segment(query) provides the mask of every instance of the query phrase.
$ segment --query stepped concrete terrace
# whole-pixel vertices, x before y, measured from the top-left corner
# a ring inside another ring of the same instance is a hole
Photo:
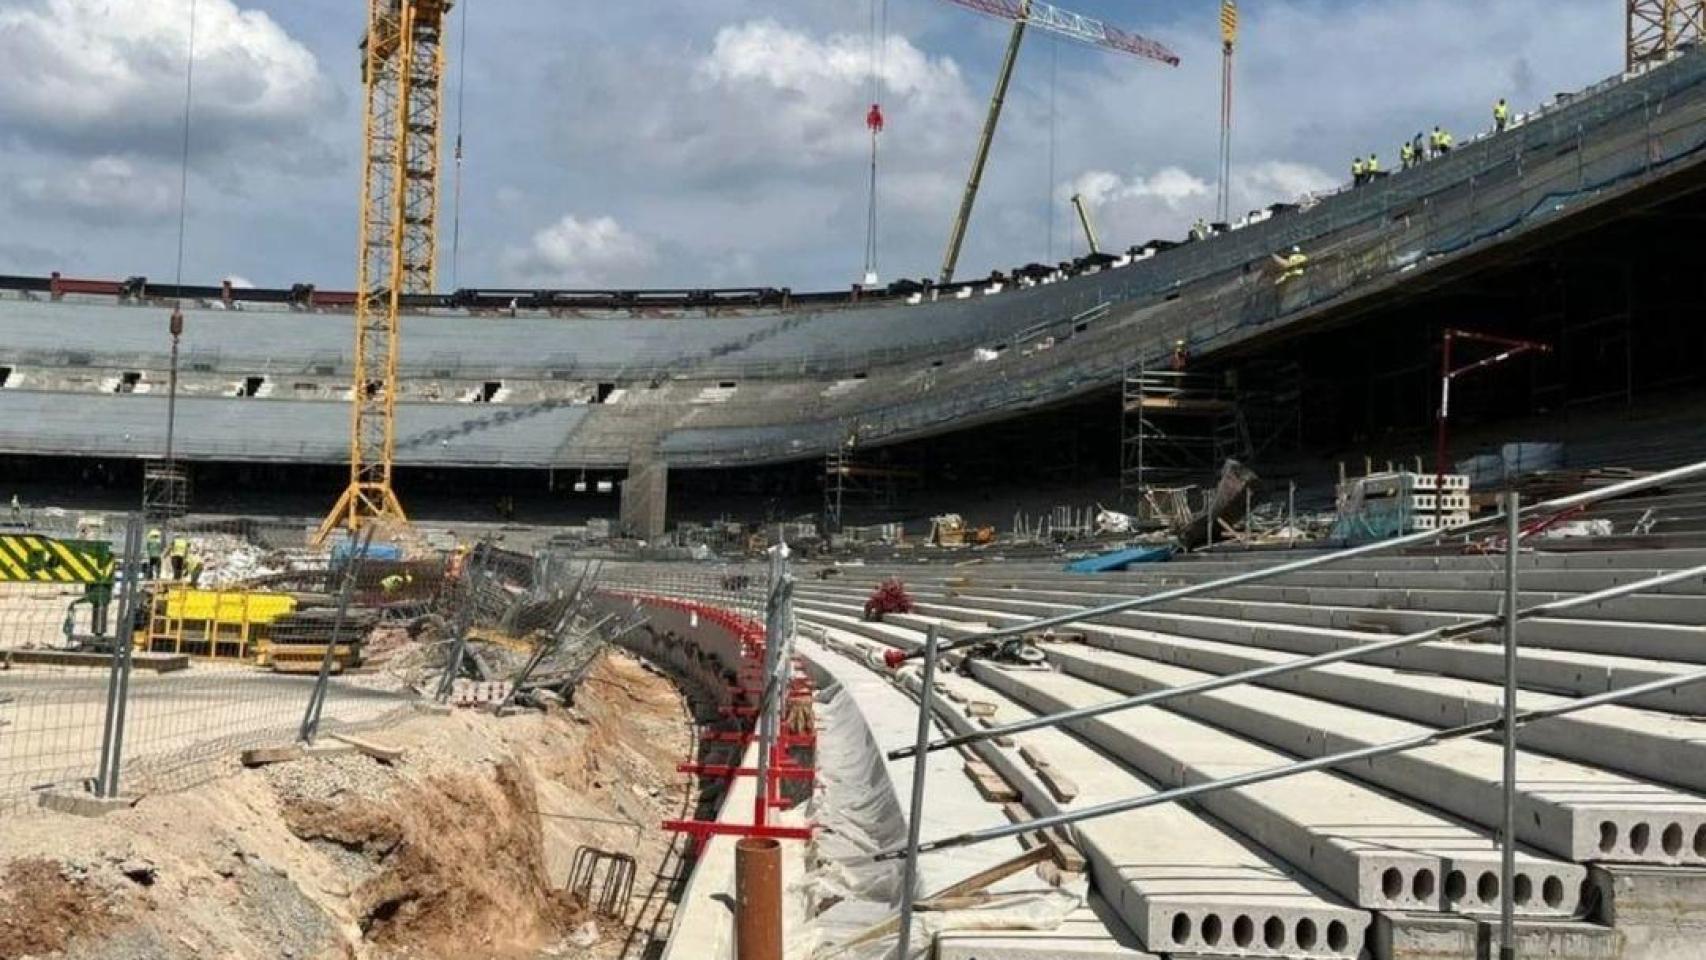
[[[1498,955],[1503,754],[1495,739],[1462,739],[1085,822],[1064,829],[1087,858],[1100,913],[1083,912],[1058,942],[1077,950],[1123,950],[1132,934],[1143,951],[1173,957],[1479,958]],[[1692,687],[1522,727],[1518,760],[1516,909],[1520,956],[1670,960],[1698,956],[1706,919],[1706,694]],[[1498,716],[1503,639],[1496,632],[1389,652],[961,747],[994,769],[1034,817],[1209,781]],[[966,732],[1385,639],[1497,611],[1503,588],[1502,557],[1397,556],[1362,560],[1063,627],[1037,643],[1047,661],[1033,668],[950,654],[937,677],[936,736]],[[869,714],[902,729],[919,693],[918,667],[885,668],[884,651],[917,651],[933,625],[946,640],[1284,561],[1284,555],[1184,557],[1115,574],[1067,574],[1056,564],[989,560],[971,565],[895,564],[801,570],[795,599],[807,655],[834,663]],[[1706,665],[1706,579],[1696,578],[1521,626],[1520,707],[1532,709]],[[1706,550],[1577,551],[1520,558],[1521,607],[1706,564]],[[917,603],[913,612],[865,621],[861,605],[880,580],[900,576]],[[992,934],[960,943],[951,956],[1044,957],[1048,944]],[[924,839],[1005,822],[993,813],[980,822],[927,822]],[[958,781],[961,756],[948,751],[932,759],[933,777]]]

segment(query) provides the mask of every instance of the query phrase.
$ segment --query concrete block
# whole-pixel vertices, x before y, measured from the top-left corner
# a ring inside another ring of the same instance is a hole
[[[1615,865],[1595,865],[1589,873],[1598,904],[1597,919],[1611,926],[1625,941],[1627,957],[1640,960],[1698,960],[1706,951],[1706,869]]]
[[[86,818],[97,818],[132,807],[141,799],[139,795],[123,795],[112,798],[101,798],[82,791],[72,790],[51,790],[39,794],[39,806],[44,809]]]
[[[1379,911],[1375,915],[1370,934],[1369,948],[1375,960],[1474,960],[1479,954],[1480,932],[1476,921],[1451,915],[1394,911]]]
[[[1623,936],[1609,927],[1587,922],[1560,920],[1523,920],[1514,925],[1516,956],[1520,958],[1544,958],[1548,960],[1624,960],[1631,957],[1647,958],[1645,954],[1625,954]],[[1479,956],[1485,960],[1498,960],[1503,943],[1501,924],[1495,921],[1479,920],[1478,924],[1480,936]]]

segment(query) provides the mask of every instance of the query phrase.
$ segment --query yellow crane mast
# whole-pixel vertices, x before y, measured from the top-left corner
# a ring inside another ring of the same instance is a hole
[[[368,26],[362,42],[362,74],[366,95],[365,140],[358,261],[349,484],[318,530],[317,543],[341,526],[355,532],[368,521],[406,523],[407,516],[392,486],[402,297],[435,289],[439,169],[442,122],[441,105],[446,63],[445,28],[453,0],[369,0]]]
[[[1646,63],[1660,62],[1677,48],[1706,39],[1706,3],[1701,0],[1627,0],[1626,65],[1630,71]]]

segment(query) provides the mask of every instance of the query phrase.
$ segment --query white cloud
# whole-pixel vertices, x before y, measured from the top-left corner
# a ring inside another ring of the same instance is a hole
[[[123,149],[152,154],[173,154],[180,134],[188,37],[187,3],[178,0],[11,0],[0,12],[0,118],[13,132],[39,144],[70,148]],[[253,141],[282,144],[297,140],[338,99],[314,55],[261,10],[239,8],[232,0],[201,0],[197,11],[195,109],[198,149],[217,150]]]
[[[1168,166],[1146,175],[1140,169],[1126,176],[1103,170],[1086,171],[1057,190],[1057,201],[1064,205],[1074,193],[1082,196],[1111,247],[1152,238],[1179,238],[1198,217],[1209,218],[1219,188],[1179,167]],[[1337,187],[1336,179],[1308,164],[1272,160],[1233,167],[1229,203],[1234,217],[1276,202],[1296,200],[1304,194]]]
[[[606,216],[584,220],[567,214],[555,223],[536,232],[527,246],[510,248],[506,253],[506,268],[516,281],[554,286],[616,286],[636,283],[655,260],[655,251],[650,243],[625,229],[613,218]]]
[[[177,183],[163,168],[146,164],[140,165],[124,157],[104,156],[53,174],[26,177],[16,181],[15,203],[25,211],[38,214],[63,216],[80,222],[105,226],[164,220],[176,209]]]

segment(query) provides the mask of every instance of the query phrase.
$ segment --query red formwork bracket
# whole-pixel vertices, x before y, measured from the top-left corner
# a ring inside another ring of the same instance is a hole
[[[677,765],[677,772],[710,778],[727,778],[749,776],[757,776],[758,770],[754,767],[684,762]],[[776,766],[769,770],[770,775],[780,780],[815,781],[815,769],[810,767],[788,766]]]

